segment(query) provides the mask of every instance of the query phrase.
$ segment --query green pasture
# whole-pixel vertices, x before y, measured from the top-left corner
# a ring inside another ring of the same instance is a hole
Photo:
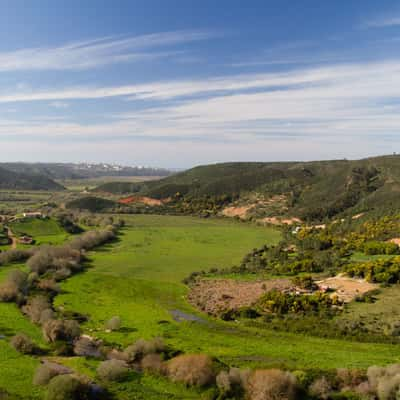
[[[9,394],[22,399],[42,399],[44,394],[43,389],[32,386],[32,380],[34,372],[39,364],[39,359],[32,357],[22,355],[13,349],[9,343],[10,338],[16,334],[21,333],[25,333],[33,340],[42,347],[45,347],[40,329],[23,316],[21,312],[15,304],[0,302],[0,389],[6,390]],[[16,264],[5,267],[0,267],[0,283],[4,280],[9,272],[13,269],[20,268],[24,269],[23,265]]]
[[[163,336],[170,345],[186,352],[204,352],[217,357],[228,364],[238,366],[284,366],[296,369],[307,368],[367,367],[374,364],[384,364],[400,361],[400,352],[396,346],[329,340],[256,328],[239,323],[227,323],[209,318],[193,309],[185,300],[187,289],[180,281],[191,272],[216,266],[229,266],[239,262],[242,256],[252,248],[266,243],[277,242],[280,233],[271,229],[223,220],[204,220],[182,217],[135,216],[130,218],[120,240],[91,255],[91,267],[85,272],[70,279],[63,285],[64,293],[56,297],[56,304],[71,310],[77,310],[91,318],[84,328],[111,343],[124,346],[141,337]],[[103,324],[114,315],[120,315],[124,325],[120,332],[106,333]],[[196,321],[176,322],[170,313],[177,309]]]
[[[39,218],[29,218],[25,219],[18,220],[10,224],[10,227],[13,233],[17,236],[26,235],[30,236],[34,238],[36,244],[59,244],[64,242],[68,238],[68,234],[54,219],[46,218],[45,219]]]

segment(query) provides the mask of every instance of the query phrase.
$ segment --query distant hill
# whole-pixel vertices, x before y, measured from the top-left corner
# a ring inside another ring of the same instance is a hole
[[[232,204],[246,199],[254,205],[267,204],[267,200],[281,196],[281,214],[291,216],[297,216],[304,219],[317,220],[334,217],[341,214],[383,209],[400,211],[400,156],[394,155],[350,161],[346,160],[308,162],[240,163],[227,163],[197,167],[160,180],[140,183],[116,182],[104,184],[95,190],[119,194],[139,194],[159,199],[177,196],[187,202],[214,196],[216,205],[222,200],[226,206],[227,197]],[[254,203],[254,198],[263,199]],[[271,208],[266,207],[266,216]]]
[[[110,176],[157,176],[162,177],[171,175],[170,171],[164,169],[145,167],[129,167],[110,164],[92,164],[82,163],[78,164],[72,163],[19,163],[1,163],[0,167],[18,173],[25,173],[45,176],[51,179],[59,180],[70,179],[77,179],[94,178]]]
[[[64,187],[50,179],[46,176],[39,175],[26,173],[19,173],[8,170],[0,167],[0,189],[27,190],[34,190],[57,191],[64,190]]]
[[[66,204],[66,208],[68,209],[83,210],[93,212],[98,212],[111,211],[117,206],[117,203],[111,200],[101,198],[92,196],[87,196],[85,197],[79,198],[71,201]]]

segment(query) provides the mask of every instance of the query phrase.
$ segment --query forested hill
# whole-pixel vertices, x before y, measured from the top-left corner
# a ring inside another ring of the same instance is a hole
[[[27,190],[48,190],[57,191],[64,190],[64,187],[45,176],[35,174],[19,173],[14,172],[0,167],[0,189]]]
[[[285,197],[286,214],[299,216],[310,219],[321,219],[338,215],[347,211],[358,212],[375,209],[400,209],[400,156],[392,155],[351,161],[345,160],[306,162],[242,163],[227,163],[195,167],[187,171],[156,181],[140,183],[108,183],[97,188],[98,191],[120,194],[138,194],[163,199],[178,195],[187,199],[213,197],[217,200],[228,197],[232,202],[242,198],[248,198],[256,194],[266,198],[281,195]]]

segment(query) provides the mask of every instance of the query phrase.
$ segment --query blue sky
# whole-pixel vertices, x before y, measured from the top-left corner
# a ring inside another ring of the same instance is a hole
[[[355,158],[398,151],[400,128],[400,3],[396,1],[355,0],[317,1],[224,1],[155,0],[139,1],[55,1],[0,0],[0,143],[1,161],[64,161],[113,162],[132,165],[140,164],[179,168],[212,162],[254,160],[307,160],[339,158]]]

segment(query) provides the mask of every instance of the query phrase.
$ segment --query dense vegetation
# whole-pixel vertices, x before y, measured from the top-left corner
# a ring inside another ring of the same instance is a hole
[[[396,193],[400,187],[400,156],[388,156],[354,161],[343,160],[318,162],[258,163],[229,163],[197,167],[161,180],[141,183],[113,182],[99,186],[98,191],[122,194],[135,193],[161,199],[171,198],[173,202],[168,206],[180,211],[217,211],[228,202],[244,198],[251,193],[257,193],[267,197],[278,195],[285,195],[287,209],[280,212],[284,215],[291,215],[307,220],[321,220],[343,214],[370,211],[387,213],[391,210],[400,210],[400,202]]]

